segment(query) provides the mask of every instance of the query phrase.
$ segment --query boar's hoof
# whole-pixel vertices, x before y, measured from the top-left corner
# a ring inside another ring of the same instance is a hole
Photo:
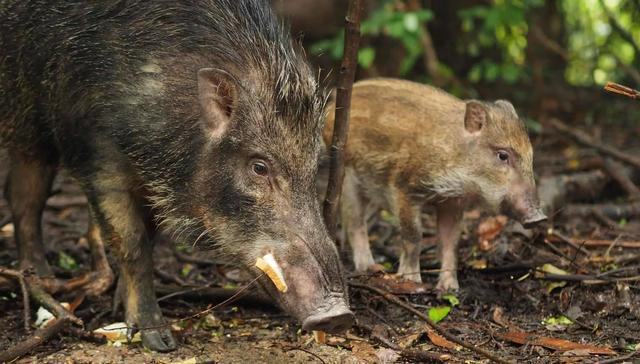
[[[168,352],[176,349],[177,344],[172,334],[169,329],[152,329],[150,330],[143,330],[141,334],[143,346],[150,350],[158,352]]]
[[[315,314],[304,320],[302,328],[307,331],[323,331],[329,333],[340,333],[352,327],[355,319],[354,314],[343,304],[338,304],[327,311]]]
[[[522,223],[522,224],[525,228],[529,229],[533,227],[542,222],[547,220],[547,216],[539,209],[537,209],[534,213],[529,216],[526,217]]]

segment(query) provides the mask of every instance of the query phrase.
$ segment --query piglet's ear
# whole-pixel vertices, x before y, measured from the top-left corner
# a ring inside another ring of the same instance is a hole
[[[505,100],[498,100],[494,102],[496,105],[505,111],[511,114],[514,118],[518,118],[517,112],[516,111],[514,107],[509,101]]]
[[[465,127],[468,132],[473,133],[479,132],[486,124],[488,119],[487,111],[485,106],[479,101],[472,100],[467,102],[466,101],[466,106],[464,122]]]
[[[199,70],[197,75],[198,81],[198,96],[202,114],[201,118],[205,128],[211,137],[220,137],[228,130],[237,97],[237,88],[233,78],[228,74],[221,70],[210,68],[204,68]]]

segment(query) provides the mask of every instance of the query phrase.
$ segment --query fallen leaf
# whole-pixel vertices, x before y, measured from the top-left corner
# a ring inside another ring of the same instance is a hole
[[[435,323],[437,323],[447,317],[451,310],[451,306],[441,306],[437,307],[433,307],[428,310],[428,315],[431,320]]]
[[[391,349],[385,348],[381,348],[376,351],[376,355],[379,364],[390,364],[395,363],[399,360],[400,356],[397,351]]]
[[[558,268],[551,264],[547,263],[543,265],[538,269],[540,270],[547,273],[561,275],[566,275],[570,274],[570,273],[562,269]]]
[[[414,333],[401,338],[398,340],[398,344],[401,348],[405,349],[414,345],[418,340],[422,333]]]
[[[126,323],[122,322],[116,322],[95,330],[94,329],[93,333],[105,336],[110,344],[117,347],[123,344],[128,342],[127,337],[127,327]],[[141,338],[139,331],[132,337],[131,343],[140,342]]]
[[[580,349],[588,350],[590,354],[613,355],[617,353],[608,347],[577,343],[566,340],[542,336],[524,332],[508,332],[503,334],[498,334],[497,336],[505,340],[520,344],[524,344],[540,346],[555,350],[566,351]]]
[[[559,288],[566,286],[567,282],[565,281],[550,281],[546,286],[546,292],[547,294],[551,294],[554,289]]]
[[[506,216],[502,215],[499,215],[494,217],[490,217],[481,222],[478,227],[478,231],[480,243],[479,246],[480,250],[485,251],[489,251],[492,247],[492,241],[495,237],[499,235],[508,220]]]
[[[364,342],[353,341],[351,344],[351,350],[354,355],[359,359],[367,363],[376,363],[378,358],[375,348],[371,344]]]
[[[431,328],[427,328],[427,334],[430,340],[434,345],[445,348],[450,349],[454,349],[455,351],[458,346],[458,345],[448,340],[437,333],[432,329]]]
[[[442,296],[442,299],[447,301],[453,307],[457,306],[460,302],[459,299],[453,294],[449,293]]]
[[[56,318],[55,317],[50,311],[41,306],[37,311],[36,314],[36,319],[35,323],[36,327],[41,328],[45,327]],[[70,309],[70,305],[66,302],[61,302],[61,306],[68,310]]]
[[[467,261],[466,265],[474,269],[486,269],[488,265],[486,259],[475,259]]]
[[[495,307],[492,313],[492,317],[493,321],[503,327],[507,327],[509,325],[508,324],[504,317],[504,311],[502,307],[496,306],[498,307]]]

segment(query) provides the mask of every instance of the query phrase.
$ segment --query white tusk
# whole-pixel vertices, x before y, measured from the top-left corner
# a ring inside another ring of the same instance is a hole
[[[255,265],[266,274],[271,280],[279,291],[284,293],[289,289],[284,279],[284,276],[281,268],[278,264],[273,255],[270,253],[262,257],[258,257]]]

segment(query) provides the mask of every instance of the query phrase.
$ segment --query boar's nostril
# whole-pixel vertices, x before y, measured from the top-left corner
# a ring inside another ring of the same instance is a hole
[[[339,333],[345,331],[353,326],[355,319],[354,314],[344,306],[337,306],[326,312],[316,314],[304,320],[302,328],[307,331],[324,331],[328,333]]]
[[[547,216],[539,209],[536,209],[534,213],[531,215],[526,217],[522,223],[524,227],[528,229],[533,227],[542,222],[547,220]]]

